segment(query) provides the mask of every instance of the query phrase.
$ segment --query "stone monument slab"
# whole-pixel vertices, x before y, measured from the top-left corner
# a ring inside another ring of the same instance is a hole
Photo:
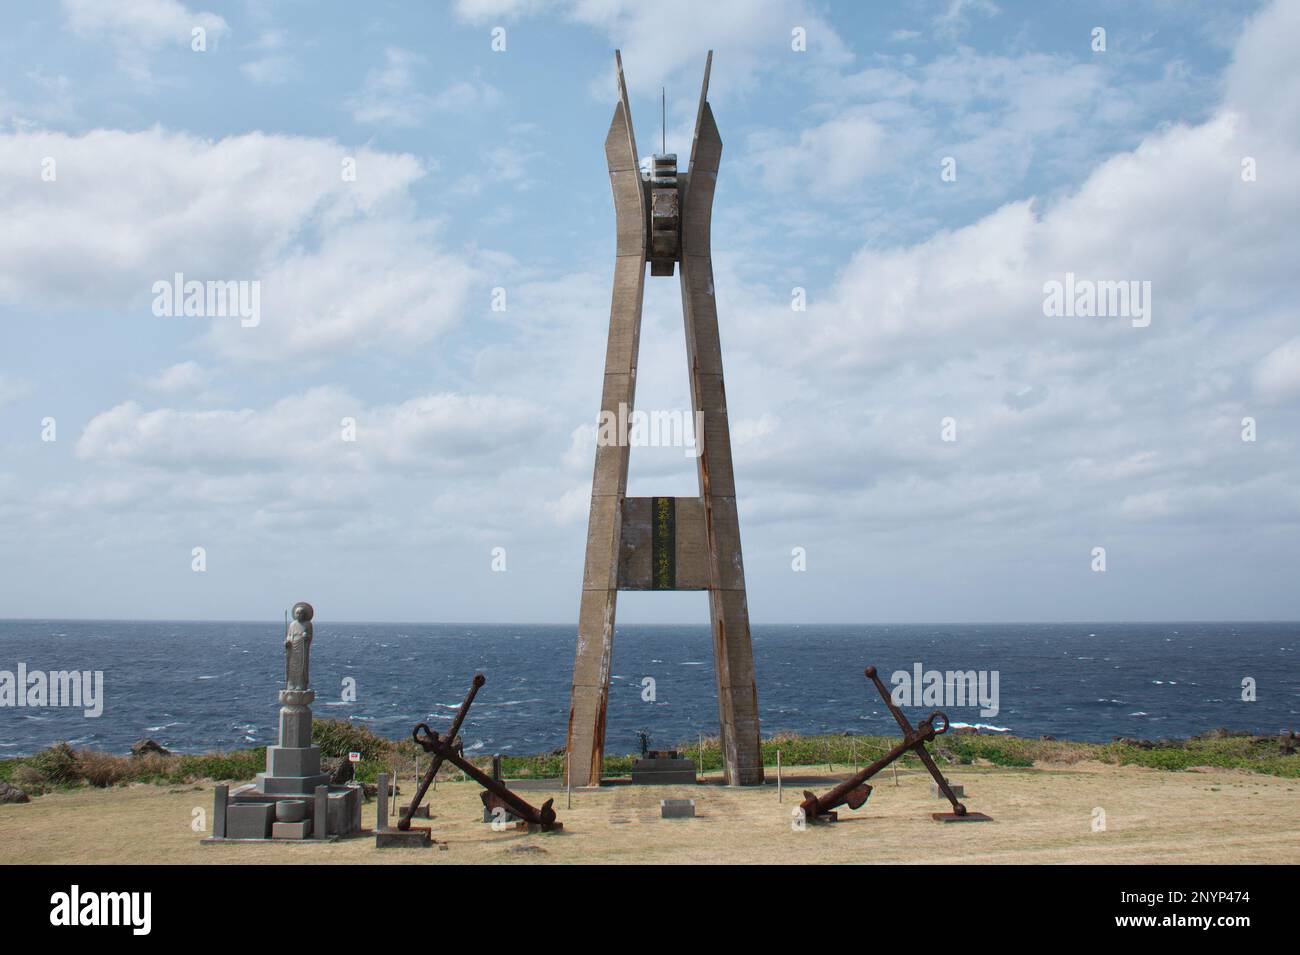
[[[695,818],[695,801],[688,799],[667,799],[660,801],[661,818],[666,819]]]
[[[230,839],[265,839],[269,837],[274,813],[274,805],[270,802],[236,802],[227,806],[226,815],[225,838]]]
[[[695,785],[697,781],[695,762],[688,758],[640,758],[633,761],[631,776],[631,780],[634,785]]]
[[[310,821],[303,820],[294,822],[273,822],[271,829],[271,838],[280,839],[306,840],[310,833]]]

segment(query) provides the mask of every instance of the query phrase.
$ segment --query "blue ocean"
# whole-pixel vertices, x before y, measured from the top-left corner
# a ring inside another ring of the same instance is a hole
[[[895,734],[896,727],[862,670],[873,663],[886,679],[898,670],[987,671],[998,674],[998,713],[985,717],[977,706],[945,707],[952,721],[1025,736],[1051,735],[1061,739],[1107,741],[1116,736],[1182,737],[1221,727],[1271,734],[1300,725],[1300,623],[755,626],[753,641],[763,732]],[[77,746],[125,753],[134,741],[148,736],[177,752],[199,752],[273,743],[284,668],[282,623],[225,623],[25,620],[0,622],[0,671],[103,671],[103,714],[88,719],[80,708],[0,707],[0,756],[25,755],[64,739]],[[359,721],[385,737],[407,736],[415,722],[446,725],[476,672],[488,677],[462,733],[468,751],[540,753],[564,746],[576,629],[567,625],[335,624],[317,622],[311,660],[316,716]],[[640,730],[664,748],[718,732],[710,633],[702,626],[625,626],[615,636],[606,751],[632,753]],[[1253,680],[1255,701],[1242,700],[1245,680]],[[345,686],[355,684],[356,701],[344,701]]]

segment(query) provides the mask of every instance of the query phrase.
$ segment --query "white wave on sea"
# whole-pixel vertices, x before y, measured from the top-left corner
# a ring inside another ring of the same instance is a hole
[[[961,722],[954,722],[949,724],[951,729],[974,729],[981,732],[985,731],[1003,733],[1010,732],[1010,727],[1000,727],[989,724],[977,723],[972,724]]]

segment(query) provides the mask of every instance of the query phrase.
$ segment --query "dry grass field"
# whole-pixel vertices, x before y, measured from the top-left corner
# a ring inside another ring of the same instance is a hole
[[[794,830],[791,815],[808,775],[821,776],[812,789],[822,792],[837,780],[824,769],[790,769],[806,778],[786,787],[780,803],[774,785],[756,788],[611,786],[575,792],[567,809],[564,792],[523,792],[535,804],[554,795],[564,833],[495,832],[482,822],[476,784],[444,781],[428,796],[435,839],[447,848],[377,850],[369,836],[325,844],[202,844],[191,827],[196,807],[210,813],[212,788],[144,785],[52,792],[24,805],[0,805],[0,863],[176,863],[180,864],[317,863],[449,864],[468,863],[800,863],[996,864],[1001,863],[1300,863],[1300,780],[1218,769],[1174,772],[1091,763],[1018,769],[981,766],[954,767],[950,779],[965,786],[967,807],[992,815],[994,822],[943,825],[928,816],[947,804],[929,795],[930,776],[915,769],[881,776],[869,802],[856,813],[844,812],[840,823]],[[660,798],[695,798],[697,819],[661,820]],[[1105,811],[1105,829],[1094,832],[1095,810]],[[374,825],[374,802],[365,806],[364,824]]]

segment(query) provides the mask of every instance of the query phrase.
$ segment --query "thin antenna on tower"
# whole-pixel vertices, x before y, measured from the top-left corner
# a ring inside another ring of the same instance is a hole
[[[662,138],[661,147],[661,154],[666,156],[666,97],[665,88],[661,86],[661,134]]]

